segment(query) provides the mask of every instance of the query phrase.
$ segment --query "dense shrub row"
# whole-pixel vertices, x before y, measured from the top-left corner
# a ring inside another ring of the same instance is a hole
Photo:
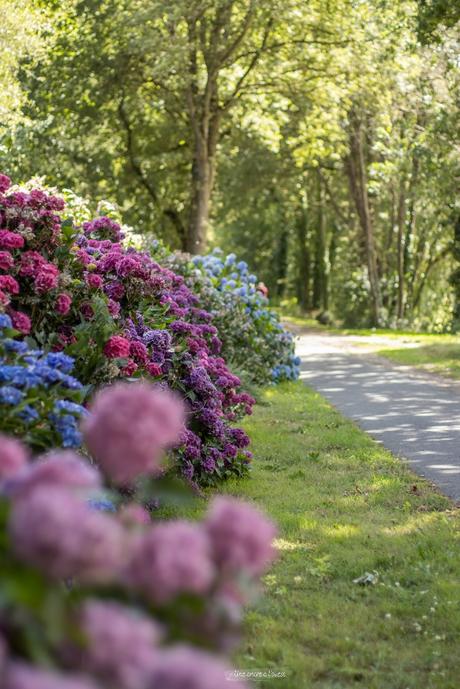
[[[75,376],[87,387],[86,392],[90,396],[93,387],[122,378],[149,378],[180,392],[189,405],[189,424],[176,453],[182,472],[190,479],[205,485],[231,474],[243,474],[249,462],[248,440],[244,432],[232,426],[233,422],[250,412],[254,401],[251,396],[241,390],[239,379],[231,373],[219,353],[221,344],[212,314],[202,308],[198,297],[185,285],[183,277],[160,265],[147,254],[123,245],[121,227],[108,217],[100,217],[79,227],[61,219],[63,200],[38,190],[8,192],[8,182],[4,177],[0,192],[0,301],[18,332],[31,338],[35,347],[64,352],[75,359]]]
[[[9,689],[216,689],[227,686],[227,666],[219,658],[236,640],[242,609],[272,557],[273,525],[253,508],[230,498],[214,499],[203,522],[158,521],[151,505],[164,493],[165,451],[169,449],[187,479],[203,483],[244,471],[249,460],[248,437],[232,423],[251,409],[254,400],[240,389],[240,382],[219,354],[222,345],[212,317],[180,275],[154,261],[151,256],[124,245],[121,227],[107,216],[78,225],[63,219],[63,200],[40,190],[11,190],[8,178],[0,175],[0,531],[0,686]],[[57,449],[38,457],[35,453],[50,448],[74,448],[80,451]]]
[[[233,369],[239,372],[245,380],[257,385],[296,379],[299,374],[300,359],[295,355],[293,336],[283,328],[276,313],[269,308],[264,286],[258,284],[257,277],[249,272],[247,264],[243,261],[238,262],[234,253],[224,257],[220,249],[216,249],[209,255],[192,257],[178,253],[171,254],[155,241],[153,248],[163,262],[167,263],[177,272],[184,276],[188,285],[200,298],[200,302],[204,308],[214,315],[213,323],[217,326],[222,344],[222,354]]]
[[[254,508],[231,498],[215,498],[202,522],[159,521],[158,498],[182,499],[184,491],[166,476],[174,466],[192,483],[206,485],[246,470],[250,460],[248,436],[233,423],[252,410],[253,398],[242,390],[240,380],[227,366],[226,358],[256,383],[297,375],[292,346],[244,267],[230,268],[232,259],[198,258],[195,265],[177,256],[140,251],[124,242],[121,226],[106,215],[90,221],[85,205],[76,205],[78,223],[67,217],[62,198],[39,189],[12,189],[8,178],[0,174],[0,534],[0,687],[10,689],[217,689],[227,686],[227,666],[220,658],[237,640],[243,606],[250,600],[273,555],[274,526]],[[239,282],[226,287],[224,272],[238,269]],[[240,337],[231,331],[231,321],[237,317],[243,326]],[[214,261],[222,263],[219,275],[209,275]]]

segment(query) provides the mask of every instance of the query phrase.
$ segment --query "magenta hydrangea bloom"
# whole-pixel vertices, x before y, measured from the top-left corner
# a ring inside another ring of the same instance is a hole
[[[17,280],[10,275],[0,275],[0,289],[12,295],[16,295],[19,294],[20,290]]]
[[[92,455],[111,479],[120,484],[130,482],[141,474],[159,472],[160,450],[174,443],[177,439],[183,426],[184,414],[182,402],[170,392],[144,383],[127,384],[119,383],[103,390],[97,394],[93,403],[90,416],[83,422],[83,433],[86,444]]]
[[[94,289],[99,289],[103,287],[103,279],[98,275],[93,273],[89,273],[85,275],[85,280],[89,287],[93,288]]]
[[[0,270],[7,271],[14,265],[14,260],[12,255],[7,251],[0,251]]]
[[[28,250],[21,254],[19,271],[19,275],[23,277],[36,277],[41,268],[46,262],[42,255],[36,251]]]
[[[181,644],[158,653],[149,688],[168,689],[231,689],[249,689],[246,684],[236,680],[229,681],[231,674],[230,668],[217,658],[203,651],[196,650]]]
[[[56,312],[61,315],[66,315],[69,313],[72,302],[72,298],[67,293],[63,293],[57,296],[55,306]]]
[[[64,579],[75,577],[89,581],[103,581],[112,579],[115,573],[119,570],[124,557],[125,538],[122,530],[116,519],[106,514],[94,511],[82,500],[73,495],[69,490],[56,486],[44,485],[33,490],[26,500],[18,500],[13,503],[8,526],[12,547],[21,559],[53,578]]]
[[[208,537],[200,526],[184,521],[178,520],[154,526],[138,539],[133,549],[132,558],[127,571],[128,582],[143,591],[155,602],[161,604],[166,603],[182,593],[190,593],[202,595],[208,592],[214,578],[214,569],[211,559],[211,552]]]
[[[5,229],[0,230],[0,247],[7,249],[16,249],[24,247],[24,238],[19,234]]]
[[[81,658],[81,666],[111,686],[115,686],[121,689],[139,689],[146,686],[148,678],[152,671],[156,654],[156,646],[161,637],[161,630],[152,620],[134,610],[116,603],[91,600],[85,602],[80,619],[80,628],[87,642]]]
[[[99,472],[71,451],[63,450],[50,453],[38,461],[28,466],[26,470],[18,478],[12,488],[12,495],[19,497],[29,496],[31,492],[38,487],[53,486],[60,486],[70,488],[95,489],[101,486],[101,478]]]
[[[13,323],[13,327],[17,330],[22,334],[27,335],[31,332],[31,321],[29,317],[25,314],[21,312],[17,311],[9,310],[9,314]]]
[[[24,445],[17,440],[4,435],[0,434],[0,480],[9,479],[19,474],[28,464],[28,453]]]
[[[129,357],[130,351],[130,343],[125,337],[115,335],[110,337],[106,344],[104,348],[104,353],[107,358],[125,358]]]
[[[276,529],[273,523],[256,508],[235,498],[224,496],[217,496],[213,501],[206,519],[206,526],[212,544],[215,561],[224,572],[234,573],[242,570],[254,576],[263,573],[276,555],[273,546],[273,540],[276,534]]]
[[[38,294],[43,294],[57,287],[59,280],[59,270],[54,264],[46,263],[40,266],[39,271],[35,278],[34,282],[35,288]]]
[[[135,340],[130,342],[130,355],[137,361],[141,363],[146,363],[148,359],[148,352],[146,346],[140,341]]]
[[[22,663],[15,662],[8,665],[4,681],[1,685],[3,689],[98,689],[98,685],[89,678],[81,676],[67,674],[65,675],[41,669]]]
[[[9,177],[8,176],[4,174],[0,174],[0,193],[3,193],[8,190],[8,189],[11,185],[11,181]]]

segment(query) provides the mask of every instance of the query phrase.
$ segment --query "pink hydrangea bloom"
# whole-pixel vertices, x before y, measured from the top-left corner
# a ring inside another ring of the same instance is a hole
[[[6,293],[1,290],[0,291],[0,304],[4,306],[7,306],[10,302],[10,297]]]
[[[121,307],[119,303],[111,299],[109,299],[108,304],[108,308],[109,312],[112,316],[115,319],[119,317],[120,313]]]
[[[0,289],[11,294],[15,295],[19,294],[20,289],[18,283],[15,278],[9,275],[0,275]]]
[[[24,245],[24,238],[20,234],[4,229],[0,231],[0,247],[7,249],[13,249],[22,248]]]
[[[89,273],[85,275],[85,280],[88,285],[89,286],[94,289],[98,289],[102,288],[103,284],[103,280],[102,279],[99,275],[93,273]]]
[[[57,313],[64,316],[68,314],[70,310],[72,302],[72,298],[67,293],[63,293],[58,296],[56,300],[55,307]]]
[[[108,476],[118,483],[126,483],[145,473],[158,471],[160,462],[160,450],[176,441],[183,426],[184,415],[182,402],[168,391],[159,389],[144,383],[127,384],[119,383],[103,390],[96,396],[92,408],[92,414],[83,422],[83,432],[86,444],[93,457],[98,461]]]
[[[129,357],[130,351],[130,344],[128,340],[124,337],[116,335],[111,337],[107,342],[104,348],[104,353],[107,358],[124,358]]]
[[[0,434],[0,480],[7,479],[19,474],[28,464],[28,454],[26,448],[16,439]]]
[[[203,651],[193,649],[184,645],[180,645],[158,652],[149,687],[161,689],[231,689],[249,689],[247,685],[239,681],[228,681],[230,668],[214,656]]]
[[[140,363],[146,363],[148,356],[148,351],[146,347],[142,342],[138,341],[130,341],[130,354],[134,359]]]
[[[98,686],[89,678],[81,676],[57,673],[40,669],[24,663],[10,663],[7,668],[6,675],[2,689],[98,689]]]
[[[147,370],[149,374],[153,377],[157,377],[161,375],[162,373],[162,369],[160,365],[152,362],[151,362],[147,364]]]
[[[80,250],[76,251],[75,255],[77,259],[82,265],[86,266],[90,264],[92,260],[91,256],[83,249],[78,249]]]
[[[0,251],[0,270],[6,271],[10,269],[14,264],[14,260],[11,254],[7,251]]]
[[[97,600],[88,600],[84,605],[80,619],[80,627],[87,643],[81,659],[82,668],[97,676],[109,685],[127,689],[140,689],[146,685],[152,670],[156,654],[156,646],[161,637],[160,628],[148,618],[132,609],[113,602],[104,602]]]
[[[40,269],[46,262],[42,255],[36,251],[25,251],[21,256],[20,263],[19,274],[24,277],[36,277]]]
[[[26,562],[53,578],[64,579],[75,577],[88,581],[109,581],[119,570],[124,557],[125,538],[120,526],[116,519],[106,514],[92,510],[84,501],[79,499],[68,490],[57,486],[44,485],[33,490],[26,500],[17,500],[13,504],[8,527],[12,545],[17,555]]]
[[[252,575],[258,575],[262,573],[274,558],[275,554],[272,542],[276,534],[276,529],[273,523],[256,508],[235,498],[223,496],[215,497],[206,519],[206,527],[210,537],[216,563],[223,570],[229,572],[237,572],[242,569]]]
[[[0,193],[3,193],[8,190],[8,189],[11,185],[11,181],[9,177],[8,176],[4,174],[0,174]]]
[[[50,291],[58,286],[59,276],[59,271],[57,267],[50,263],[46,263],[41,266],[38,273],[35,278],[34,282],[35,288],[38,294],[42,294]]]
[[[121,507],[120,512],[120,519],[122,523],[128,526],[146,526],[151,524],[151,518],[149,512],[145,508],[140,505],[135,503],[131,503]]]
[[[160,604],[165,603],[182,593],[207,594],[214,578],[214,569],[211,559],[210,545],[206,534],[200,526],[184,521],[179,520],[157,525],[141,536],[134,546],[131,561],[128,567],[127,576],[129,582],[143,591],[154,601]]]
[[[121,370],[122,375],[127,378],[132,376],[139,367],[138,366],[131,358],[127,363]]]
[[[92,305],[88,302],[86,302],[81,305],[80,310],[81,313],[84,319],[89,321],[90,320],[94,317],[94,309]]]
[[[14,328],[22,334],[27,335],[30,333],[32,327],[30,318],[25,314],[23,312],[10,310],[9,312]]]
[[[27,496],[39,486],[59,486],[71,488],[93,489],[101,486],[101,478],[98,471],[71,451],[62,450],[50,453],[38,461],[28,466],[26,470],[19,477],[12,489],[13,495],[21,497]]]

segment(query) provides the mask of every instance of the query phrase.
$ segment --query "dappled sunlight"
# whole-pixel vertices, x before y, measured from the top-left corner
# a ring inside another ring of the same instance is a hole
[[[338,540],[346,538],[357,535],[362,529],[356,525],[348,524],[335,524],[330,527],[324,527],[321,529],[323,534]]]
[[[290,541],[282,538],[278,538],[274,540],[274,545],[277,550],[282,551],[304,550],[308,548],[308,547],[305,543],[297,541]]]
[[[420,531],[426,527],[431,526],[435,526],[437,521],[439,521],[439,513],[435,512],[429,513],[418,513],[415,515],[408,516],[404,522],[390,527],[385,527],[382,529],[382,533],[390,536],[403,536],[413,534]]]
[[[355,349],[342,336],[313,334],[300,338],[298,352],[302,359],[301,378],[319,392],[375,439],[399,457],[407,459],[415,471],[437,484],[444,493],[460,500],[460,385],[423,377]]]

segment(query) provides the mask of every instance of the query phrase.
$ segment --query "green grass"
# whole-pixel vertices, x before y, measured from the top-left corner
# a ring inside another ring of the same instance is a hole
[[[280,557],[265,580],[265,592],[256,605],[247,612],[244,643],[235,663],[238,668],[281,671],[287,676],[258,682],[260,689],[340,689],[360,687],[367,689],[456,689],[460,684],[460,658],[458,650],[460,626],[460,577],[459,518],[451,503],[348,421],[339,415],[324,399],[298,382],[269,390],[246,427],[252,438],[255,457],[251,478],[228,483],[222,490],[256,502],[278,522]],[[364,586],[352,582],[367,572],[373,574],[377,583]]]
[[[386,348],[377,351],[377,354],[398,363],[417,367],[449,377],[457,379],[460,379],[460,340],[456,338],[456,342],[452,343],[448,341],[436,341],[431,344],[422,344],[415,347],[405,348]],[[442,336],[430,336],[433,337],[444,337]]]

